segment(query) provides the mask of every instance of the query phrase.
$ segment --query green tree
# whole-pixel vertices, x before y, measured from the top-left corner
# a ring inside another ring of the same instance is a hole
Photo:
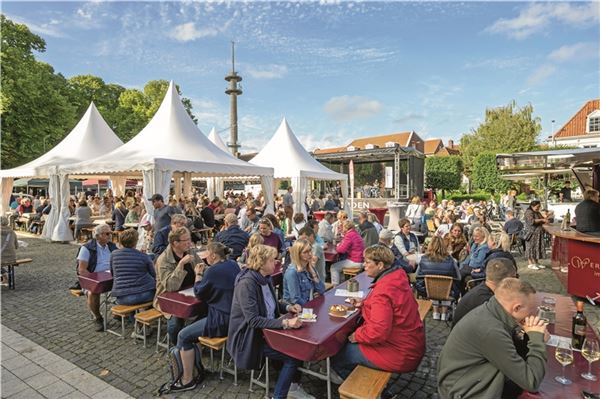
[[[514,100],[508,105],[496,108],[488,108],[485,112],[485,121],[474,131],[461,137],[461,151],[466,173],[470,175],[474,170],[473,166],[475,158],[480,154],[487,151],[492,152],[511,152],[528,151],[534,148],[541,129],[540,119],[533,116],[533,106],[529,104],[519,109],[517,105]]]
[[[494,191],[497,192],[505,192],[510,186],[510,182],[501,178],[501,175],[498,170],[496,164],[496,157],[495,153],[488,152],[484,152],[475,157],[473,164],[472,181],[474,188],[484,190],[490,192]]]
[[[66,132],[73,127],[76,121],[75,107],[69,101],[69,89],[65,78],[60,74],[55,73],[50,65],[36,60],[33,53],[45,51],[45,41],[40,37],[32,33],[26,25],[14,23],[2,14],[0,18],[1,39],[0,62],[1,87],[0,102],[0,117],[2,122],[1,162],[4,169],[23,164],[39,156],[60,141]]]
[[[458,156],[437,156],[425,158],[425,171],[426,187],[442,191],[442,196],[445,197],[445,190],[455,190],[460,188],[461,180],[463,169],[463,164],[462,159]]]

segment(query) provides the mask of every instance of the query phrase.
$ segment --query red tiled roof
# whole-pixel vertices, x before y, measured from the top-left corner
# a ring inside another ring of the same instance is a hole
[[[331,148],[323,149],[318,149],[318,148],[314,150],[314,154],[326,154],[340,152],[345,151],[346,147],[335,147]]]
[[[600,110],[600,99],[596,99],[592,100],[589,100],[568,122],[553,135],[553,139],[560,139],[586,135],[587,127],[587,116],[595,110]]]
[[[436,153],[441,149],[443,148],[443,143],[441,139],[432,139],[428,140],[425,140],[424,143],[424,152],[422,152],[426,155],[432,155]]]
[[[449,147],[444,147],[437,152],[436,151],[435,156],[445,156],[456,155],[460,155],[460,151],[455,147],[457,147],[456,144],[453,148]]]
[[[346,147],[353,146],[357,149],[364,149],[367,144],[371,144],[384,149],[386,142],[391,142],[398,143],[401,147],[405,147],[409,146],[409,140],[413,137],[418,137],[414,132],[400,132],[391,134],[379,136],[372,136],[353,140],[352,142],[345,146],[322,149],[315,149],[313,154],[326,154],[346,151]]]

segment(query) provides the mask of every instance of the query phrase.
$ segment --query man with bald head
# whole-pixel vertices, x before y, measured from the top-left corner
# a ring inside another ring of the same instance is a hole
[[[510,277],[502,280],[495,290],[495,295],[487,302],[468,313],[462,319],[452,330],[441,352],[438,365],[438,391],[442,399],[459,398],[501,398],[508,382],[528,391],[536,392],[544,378],[546,359],[546,323],[535,316],[536,304],[535,290],[529,283]],[[528,347],[528,356],[524,359],[517,352],[513,339],[513,331],[521,327],[529,338]]]

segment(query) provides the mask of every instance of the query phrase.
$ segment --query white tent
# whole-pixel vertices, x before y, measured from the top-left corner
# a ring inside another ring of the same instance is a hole
[[[81,119],[70,133],[58,144],[44,155],[24,165],[9,170],[0,170],[0,175],[2,179],[2,213],[8,210],[8,203],[13,183],[13,177],[49,177],[49,194],[52,206],[52,210],[45,223],[44,227],[43,236],[50,239],[54,234],[56,240],[65,241],[72,239],[71,230],[67,228],[58,230],[57,222],[59,213],[67,212],[66,218],[68,219],[69,184],[68,177],[64,183],[58,173],[58,168],[66,166],[99,156],[120,147],[123,143],[115,134],[102,117],[92,102]],[[60,191],[62,185],[66,191]]]
[[[224,186],[222,178],[208,178],[207,181],[207,193],[210,199],[211,198],[222,195],[224,191]],[[216,131],[217,130],[213,127],[208,135],[209,140],[224,152],[232,158],[237,159],[236,157],[231,154],[227,146],[223,141]]]
[[[162,102],[153,118],[143,130],[128,142],[115,150],[102,156],[61,169],[62,173],[69,174],[119,174],[130,175],[134,172],[143,176],[143,190],[146,210],[152,209],[149,199],[156,192],[168,198],[171,179],[174,173],[182,173],[184,177],[193,175],[199,177],[260,176],[266,201],[272,201],[273,189],[272,184],[273,168],[256,166],[227,155],[211,142],[197,127],[187,113],[172,81]]]
[[[274,135],[261,151],[249,162],[253,164],[266,167],[274,167],[274,179],[290,179],[293,188],[294,208],[294,213],[306,213],[303,205],[307,196],[308,184],[309,180],[341,180],[343,198],[348,199],[348,176],[328,169],[312,157],[304,148],[292,131],[284,117],[282,121]]]

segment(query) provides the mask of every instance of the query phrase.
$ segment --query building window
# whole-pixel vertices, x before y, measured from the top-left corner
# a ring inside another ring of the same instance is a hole
[[[600,133],[600,110],[595,110],[595,111],[588,115],[587,128],[587,133]]]

